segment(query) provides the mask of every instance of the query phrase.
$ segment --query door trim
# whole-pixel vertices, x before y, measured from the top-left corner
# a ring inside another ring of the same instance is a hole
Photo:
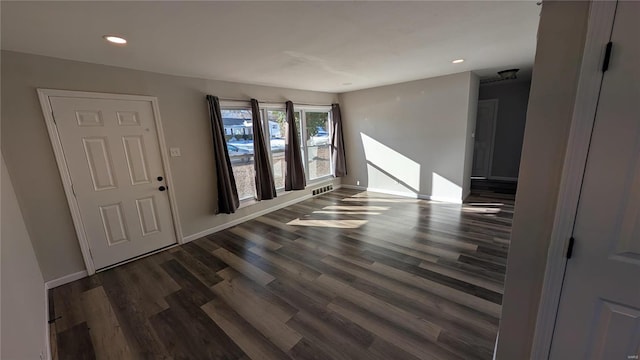
[[[494,151],[495,137],[497,122],[499,107],[499,98],[490,99],[478,100],[478,107],[481,102],[495,102],[494,108],[494,112],[492,122],[492,126],[491,139],[489,147],[489,163],[487,171],[485,177],[488,179],[492,177],[492,171],[493,159]],[[474,136],[475,138],[476,132],[474,127]]]
[[[88,274],[92,276],[96,272],[78,203],[73,191],[71,178],[61,141],[53,115],[53,111],[50,101],[50,97],[63,97],[120,100],[137,101],[151,102],[152,107],[164,173],[168,189],[170,210],[174,227],[174,236],[177,244],[182,244],[182,230],[178,214],[177,200],[175,195],[174,186],[169,164],[169,159],[158,105],[158,101],[156,97],[137,95],[115,94],[92,92],[46,89],[39,88],[37,91],[45,121],[62,181],[65,194],[67,199],[81,251]]]
[[[617,2],[601,1],[591,1],[588,25],[582,62],[580,70],[569,135],[556,207],[556,212],[547,255],[543,287],[541,293],[530,359],[545,359],[549,357],[567,261],[566,254],[568,243],[573,231],[592,132],[603,75],[601,69],[606,45],[611,36]]]

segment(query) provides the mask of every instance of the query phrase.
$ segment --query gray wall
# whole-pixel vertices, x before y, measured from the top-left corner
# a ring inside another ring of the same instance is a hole
[[[525,131],[509,254],[501,323],[497,351],[497,360],[529,359],[546,263],[550,237],[553,225],[558,193],[573,110],[586,32],[589,6],[588,2],[567,2],[545,1],[543,5],[538,35],[538,44],[534,67]]]
[[[342,179],[342,183],[393,192],[416,194],[451,201],[461,201],[469,192],[469,179],[473,148],[471,134],[475,126],[478,88],[477,76],[469,72],[344,93],[340,97],[343,113],[348,172],[348,176]]]
[[[47,320],[45,311],[47,302],[45,298],[44,281],[28,234],[17,201],[16,196],[5,165],[4,159],[2,159],[1,172],[1,232],[2,244],[0,265],[1,281],[2,285],[0,314],[1,322],[1,342],[0,359],[39,359],[42,352],[46,355],[46,334]]]
[[[511,178],[517,178],[519,169],[522,145],[523,141],[526,119],[527,106],[529,97],[529,91],[531,82],[513,82],[489,84],[480,86],[479,100],[498,99],[498,110],[494,142],[494,150],[492,162],[491,176]]]
[[[183,235],[186,236],[206,230],[237,218],[304,195],[305,191],[289,194],[242,209],[233,215],[214,215],[217,203],[210,131],[205,94],[213,94],[221,97],[247,99],[251,97],[270,102],[283,102],[289,98],[293,102],[327,104],[338,101],[336,94],[258,86],[167,75],[12,52],[3,51],[1,67],[2,89],[2,149],[37,257],[46,281],[85,269],[55,160],[36,92],[36,88],[47,88],[156,96],[159,100],[160,111],[168,147],[181,147],[182,156],[170,160]]]

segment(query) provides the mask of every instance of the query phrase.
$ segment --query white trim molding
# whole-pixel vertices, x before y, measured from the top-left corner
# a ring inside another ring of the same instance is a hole
[[[65,194],[68,202],[81,251],[88,275],[93,275],[96,270],[90,253],[89,244],[76,198],[73,194],[71,178],[67,163],[64,154],[60,137],[54,119],[50,99],[57,96],[66,97],[101,99],[138,101],[146,101],[151,103],[152,107],[160,151],[166,182],[169,189],[168,194],[175,234],[176,243],[182,243],[182,231],[179,219],[177,203],[174,184],[169,165],[169,158],[160,116],[157,97],[137,95],[114,94],[90,92],[47,89],[37,89],[37,91],[45,121],[62,181]]]
[[[531,355],[530,359],[545,359],[549,357],[566,266],[566,253],[569,239],[572,235],[591,137],[603,75],[601,69],[606,45],[610,38],[615,14],[616,2],[600,1],[591,1],[587,33],[574,106],[573,114],[562,174],[554,222],[547,257],[544,281],[539,304]]]
[[[69,274],[49,281],[45,282],[45,290],[47,290],[55,288],[80,279],[84,278],[88,276],[88,271],[84,270],[78,272]]]

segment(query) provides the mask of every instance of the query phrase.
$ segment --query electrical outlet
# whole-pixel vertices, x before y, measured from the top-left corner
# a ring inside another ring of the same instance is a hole
[[[179,157],[181,156],[181,152],[180,148],[174,147],[172,148],[170,148],[170,156],[173,157]]]

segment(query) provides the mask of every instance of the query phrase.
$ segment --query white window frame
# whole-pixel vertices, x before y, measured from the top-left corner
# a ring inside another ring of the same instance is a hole
[[[251,104],[250,102],[244,101],[226,100],[228,101],[220,101],[220,107],[221,111],[228,110],[245,110],[252,111]],[[240,208],[254,203],[256,200],[257,192],[254,185],[254,192],[252,197],[240,198]],[[231,164],[231,165],[233,169],[233,164]],[[235,175],[234,178],[235,181]],[[237,187],[237,181],[236,184]]]
[[[331,155],[329,158],[329,167],[330,169],[328,174],[314,179],[310,179],[310,176],[308,164],[308,145],[306,139],[307,130],[306,117],[307,112],[328,112],[328,119],[327,130],[330,141],[333,137],[333,132],[331,106],[309,106],[303,105],[296,106],[294,103],[294,110],[301,111],[301,140],[303,149],[303,153],[305,174],[307,181],[307,186],[322,182],[327,180],[333,178],[332,170],[333,166],[333,160]]]
[[[286,108],[283,104],[263,103],[265,104],[260,104],[261,116],[263,123],[263,129],[267,129],[266,130],[265,136],[269,139],[269,143],[267,147],[267,151],[271,165],[273,170],[273,160],[271,148],[270,144],[271,138],[271,130],[269,124],[268,115],[268,111],[279,111],[286,112]],[[285,192],[284,186],[280,188],[276,188],[276,193],[280,194]]]

